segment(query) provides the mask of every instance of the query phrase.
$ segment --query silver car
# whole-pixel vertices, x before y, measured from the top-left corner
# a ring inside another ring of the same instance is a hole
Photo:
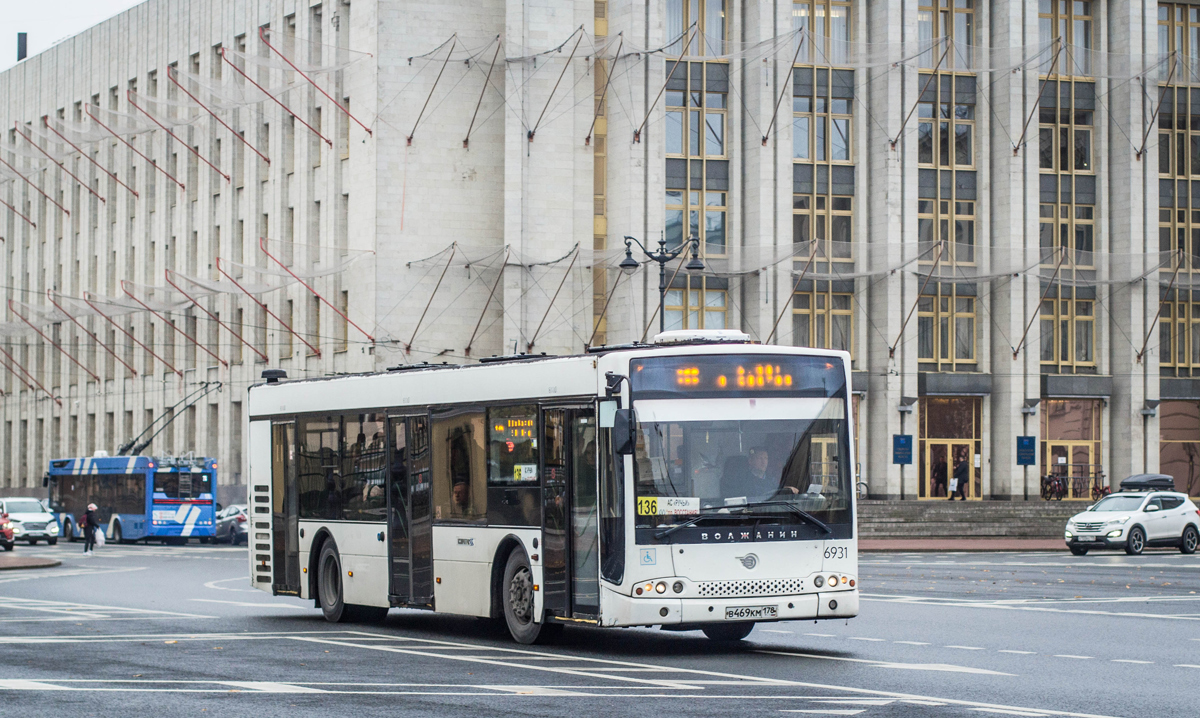
[[[1072,517],[1067,523],[1064,537],[1070,551],[1076,555],[1085,555],[1090,549],[1123,548],[1128,555],[1139,555],[1147,547],[1159,546],[1176,547],[1184,554],[1193,554],[1200,543],[1200,511],[1184,493],[1163,491],[1136,492],[1123,491],[1104,498],[1087,510]]]
[[[8,513],[13,526],[14,542],[23,540],[33,545],[44,539],[50,545],[56,544],[59,536],[59,525],[53,514],[37,499],[25,497],[14,497],[10,498],[0,498],[0,513]]]

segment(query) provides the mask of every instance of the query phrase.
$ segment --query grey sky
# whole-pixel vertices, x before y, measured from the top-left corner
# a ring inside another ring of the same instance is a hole
[[[0,13],[0,71],[6,70],[16,64],[17,32],[28,32],[28,54],[32,56],[44,51],[57,42],[79,33],[139,3],[143,0],[6,0]]]

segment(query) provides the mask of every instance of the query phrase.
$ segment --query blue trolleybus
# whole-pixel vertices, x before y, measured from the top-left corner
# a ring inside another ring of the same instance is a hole
[[[130,541],[144,539],[159,539],[165,542],[184,542],[194,537],[205,543],[211,541],[214,534],[214,489],[217,465],[212,458],[123,456],[115,457],[52,459],[47,476],[50,505],[56,513],[65,537],[72,541],[81,536],[77,523],[90,502],[97,504],[97,519],[106,526],[106,537],[113,541]]]

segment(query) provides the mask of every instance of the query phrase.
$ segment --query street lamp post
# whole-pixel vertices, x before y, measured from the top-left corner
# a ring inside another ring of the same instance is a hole
[[[692,235],[678,246],[668,250],[665,238],[660,239],[657,251],[652,251],[637,239],[628,235],[624,237],[626,255],[618,266],[625,275],[632,275],[641,265],[632,255],[631,243],[636,243],[647,258],[659,264],[659,306],[660,332],[665,330],[665,296],[667,289],[666,264],[680,256],[687,248],[691,247],[691,258],[685,266],[690,275],[703,271],[705,267],[699,256],[699,239]]]

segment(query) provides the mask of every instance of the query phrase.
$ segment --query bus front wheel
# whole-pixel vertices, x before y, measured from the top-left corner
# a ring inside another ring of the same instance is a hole
[[[77,540],[74,527],[71,521],[64,521],[63,528],[63,534],[70,543],[75,543]]]
[[[528,645],[547,639],[561,627],[557,624],[550,626],[543,622],[535,622],[535,595],[532,572],[528,560],[522,550],[516,549],[509,554],[504,573],[501,588],[504,617],[510,633],[517,642]]]
[[[755,624],[752,622],[745,622],[743,623],[717,624],[706,625],[702,629],[705,635],[710,639],[715,641],[728,642],[739,641],[747,637],[753,629]]]

